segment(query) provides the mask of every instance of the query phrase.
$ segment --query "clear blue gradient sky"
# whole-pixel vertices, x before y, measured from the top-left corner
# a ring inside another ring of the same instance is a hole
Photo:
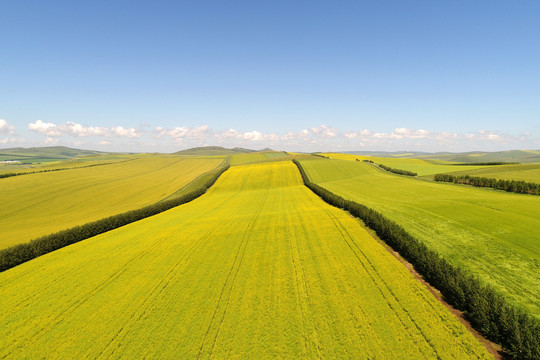
[[[0,3],[0,147],[58,145],[114,151],[172,151],[198,145],[242,146],[252,148],[270,147],[292,151],[341,150],[398,150],[453,151],[523,149],[540,149],[540,1],[271,1],[263,2],[241,1],[6,1]]]

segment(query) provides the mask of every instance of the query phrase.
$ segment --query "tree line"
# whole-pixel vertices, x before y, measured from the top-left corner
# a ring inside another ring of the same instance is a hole
[[[516,307],[508,303],[504,297],[465,270],[450,264],[438,253],[430,249],[422,242],[412,236],[399,225],[376,211],[361,204],[345,199],[310,181],[299,161],[293,160],[300,172],[305,185],[329,204],[345,210],[364,221],[367,226],[375,231],[379,238],[386,243],[413,265],[417,272],[421,274],[425,280],[440,291],[446,301],[457,309],[462,310],[473,327],[487,338],[501,345],[512,358],[529,360],[540,359],[540,321]]]
[[[107,165],[117,164],[129,161],[132,161],[136,159],[128,159],[123,161],[93,164],[75,167],[62,168],[48,169],[28,172],[10,173],[6,173],[0,174],[0,178],[4,178],[23,175],[41,173],[59,171],[77,169],[91,167]]]
[[[518,162],[473,162],[469,163],[458,163],[448,164],[446,165],[459,166],[481,166],[500,165],[516,165],[521,164]]]
[[[393,168],[386,166],[382,164],[375,164],[377,165],[381,168],[389,172],[390,172],[402,175],[413,176],[417,176],[417,173],[415,172],[410,171],[401,169]]]
[[[517,180],[509,180],[481,177],[477,177],[466,175],[458,176],[446,174],[434,174],[434,180],[440,182],[449,182],[469,185],[477,187],[486,187],[510,192],[540,195],[540,184],[536,183],[528,182]]]
[[[228,160],[225,165],[219,168],[214,175],[198,188],[179,197],[163,201],[138,209],[115,215],[82,225],[44,236],[34,239],[29,242],[12,246],[6,249],[0,250],[0,272],[4,271],[30,260],[61,248],[134,222],[160,213],[193,200],[204,194],[217,180],[221,174],[229,168]]]

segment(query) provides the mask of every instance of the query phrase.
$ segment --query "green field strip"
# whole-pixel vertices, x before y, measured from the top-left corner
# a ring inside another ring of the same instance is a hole
[[[271,151],[265,151],[261,152],[256,152],[239,154],[235,154],[231,155],[231,165],[239,165],[251,163],[255,163],[269,161],[282,160],[286,160],[290,159],[287,153],[283,152]]]
[[[522,164],[518,165],[504,165],[495,167],[491,167],[483,169],[470,170],[468,169],[462,169],[462,171],[454,172],[451,174],[456,176],[465,175],[510,180],[518,180],[536,183],[540,183],[540,164]]]
[[[218,166],[224,159],[213,159],[185,158],[169,156],[148,156],[136,160],[108,165],[75,169],[68,171],[57,171],[0,179],[0,191],[3,195],[0,205],[0,249],[26,242],[38,237],[121,213],[153,204],[167,197],[186,185],[201,174]]]
[[[450,184],[436,183],[385,173],[367,164],[341,160],[301,160],[301,162],[312,181],[343,197],[372,208],[404,227],[412,235],[427,244],[454,264],[467,269],[507,297],[513,304],[525,309],[534,316],[540,317],[540,223],[540,199],[536,196],[510,193]]]
[[[51,253],[0,274],[0,353],[3,358],[131,358],[305,358],[453,359],[490,358],[485,349],[452,314],[354,219],[344,212],[328,205],[304,186],[295,165],[288,161],[231,167],[205,195],[187,204]]]
[[[458,172],[463,170],[462,166],[451,165],[450,163],[445,164],[441,161],[436,162],[432,160],[411,158],[376,157],[356,155],[337,153],[322,153],[321,155],[325,156],[331,159],[354,161],[358,158],[360,163],[363,160],[370,160],[378,164],[382,164],[389,167],[416,172],[420,176],[433,175],[439,173],[449,173]],[[492,168],[495,166],[466,166],[470,170]]]

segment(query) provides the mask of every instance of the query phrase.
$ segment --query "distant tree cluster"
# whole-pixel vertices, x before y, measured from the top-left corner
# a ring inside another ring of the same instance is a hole
[[[413,265],[416,270],[433,286],[441,292],[447,302],[456,308],[463,311],[472,326],[490,340],[498,343],[515,359],[524,359],[529,360],[540,359],[540,321],[521,310],[507,303],[504,297],[464,270],[448,263],[441,255],[434,251],[405,231],[402,227],[371,208],[343,198],[310,181],[301,164],[297,160],[293,160],[300,172],[305,185],[326,202],[344,210],[361,219],[370,228],[374,230],[379,237]]]
[[[394,168],[389,167],[382,164],[377,164],[379,167],[389,172],[390,172],[402,175],[413,176],[417,176],[417,173],[411,171]]]
[[[0,174],[0,178],[4,178],[20,175],[20,173],[2,173],[4,174]]]
[[[374,163],[372,160],[366,159],[361,160],[366,163]],[[356,159],[356,161],[359,161],[359,159]]]
[[[447,165],[458,166],[482,166],[501,165],[516,165],[521,164],[518,162],[473,162],[469,163],[461,163],[449,164]]]
[[[315,153],[314,153],[311,155],[323,158],[329,159],[329,157],[319,154]]]
[[[1,250],[0,251],[0,272],[4,271],[30,260],[61,248],[97,235],[162,212],[191,201],[205,193],[215,182],[223,172],[230,168],[228,163],[222,167],[205,183],[198,188],[190,192],[176,198],[159,202],[155,204],[102,219],[35,239],[27,243],[20,244]]]
[[[434,174],[434,180],[440,182],[449,182],[469,185],[477,187],[485,187],[502,190],[509,192],[521,193],[537,195],[540,195],[540,184],[529,182],[514,180],[508,180],[491,178],[481,177],[475,177],[467,175],[457,176],[446,174]]]

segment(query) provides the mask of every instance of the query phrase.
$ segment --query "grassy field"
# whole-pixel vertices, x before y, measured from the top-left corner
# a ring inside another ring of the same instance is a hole
[[[420,176],[433,175],[439,173],[451,173],[464,170],[464,166],[459,166],[451,165],[451,162],[428,160],[423,159],[407,158],[379,157],[375,157],[358,155],[354,155],[338,153],[322,153],[321,155],[326,156],[332,159],[336,159],[354,161],[357,159],[362,160],[371,160],[376,163],[385,165],[394,168],[416,172]],[[493,168],[493,166],[466,166],[467,170],[471,170]]]
[[[302,164],[312,180],[337,194],[375,209],[401,225],[413,235],[443,255],[453,263],[471,271],[503,293],[515,304],[523,307],[536,316],[540,318],[540,197],[531,195],[516,194],[444,183],[434,183],[383,172],[368,164],[348,161],[316,159],[302,160]]]
[[[255,359],[278,358],[448,359],[489,358],[484,347],[388,252],[353,217],[325,203],[303,186],[297,168],[289,161],[231,167],[208,193],[192,202],[155,216],[51,253],[0,274],[0,353],[5,358],[37,357],[64,358],[250,358]]]
[[[451,173],[454,175],[467,175],[500,179],[511,180],[522,180],[528,182],[540,183],[540,164],[522,164],[518,165],[506,165],[473,170],[466,166],[464,167],[460,166],[458,167],[463,171]]]
[[[174,193],[201,174],[219,165],[224,159],[185,158],[172,156],[147,156],[135,160],[108,165],[26,175],[0,179],[0,191],[2,198],[0,205],[0,248],[26,242],[34,238],[51,233],[154,203]]]
[[[103,156],[108,154],[108,153],[96,151],[88,150],[75,149],[62,146],[55,146],[51,147],[19,148],[0,149],[0,160],[18,160],[22,162],[34,164],[52,162],[56,162],[64,160],[87,156]]]
[[[265,151],[263,152],[257,152],[241,154],[237,154],[231,155],[231,165],[238,165],[257,162],[270,161],[276,160],[276,158],[288,158],[286,153],[282,152],[272,151]]]
[[[96,157],[86,157],[74,159],[52,161],[40,163],[18,165],[8,164],[10,165],[0,164],[0,174],[7,173],[31,173],[40,171],[44,171],[60,169],[68,169],[88,166],[109,164],[132,160],[148,155],[139,154],[141,155],[107,155]]]
[[[444,152],[438,153],[412,152],[372,152],[368,151],[364,152],[358,152],[357,155],[365,155],[389,158],[412,158],[432,160],[437,160],[462,163],[485,162],[507,162],[530,163],[540,163],[540,150],[512,150],[508,151],[488,152],[477,151],[473,152],[451,153]]]

